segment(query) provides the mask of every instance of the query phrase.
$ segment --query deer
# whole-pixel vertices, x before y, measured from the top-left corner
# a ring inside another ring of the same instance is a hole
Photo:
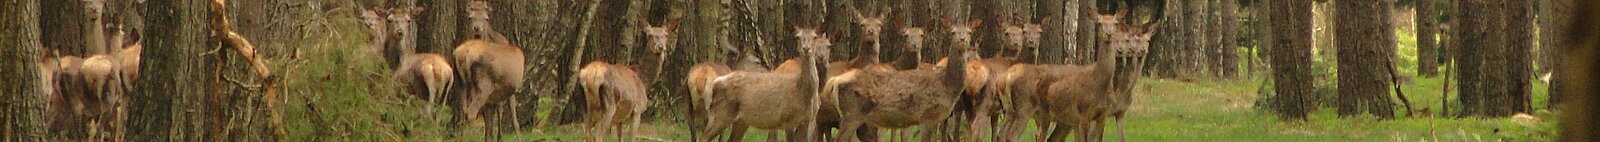
[[[1122,9],[1114,15],[1098,14],[1094,15],[1100,26],[1098,35],[1100,40],[1095,62],[1089,65],[1059,65],[1025,64],[1013,65],[996,81],[998,86],[1006,86],[1000,90],[1004,104],[1012,106],[1015,117],[1008,117],[1007,125],[1010,126],[1007,133],[1020,131],[1021,125],[1029,118],[1037,119],[1041,129],[1040,135],[1036,135],[1039,139],[1051,141],[1063,141],[1068,134],[1075,132],[1079,141],[1099,141],[1104,117],[1118,116],[1125,111],[1130,100],[1121,89],[1118,79],[1119,63],[1118,57],[1135,56],[1142,56],[1157,22],[1138,24],[1127,24],[1118,22],[1127,11]],[[1014,139],[1015,135],[1007,135],[1003,139]]]
[[[814,118],[819,107],[818,89],[822,78],[819,72],[827,69],[817,63],[827,58],[822,51],[832,44],[827,36],[814,28],[795,27],[795,35],[798,39],[800,55],[798,72],[761,72],[737,71],[717,77],[712,83],[707,85],[710,106],[707,116],[708,124],[703,131],[704,135],[697,136],[696,141],[708,141],[721,135],[722,131],[730,126],[745,126],[765,130],[777,130],[788,134],[790,141],[810,141],[816,122]],[[739,135],[742,131],[736,129],[734,133]]]
[[[710,109],[708,104],[709,98],[707,93],[711,88],[704,88],[718,76],[730,73],[736,70],[741,71],[764,72],[768,70],[763,66],[764,62],[754,54],[750,54],[743,48],[734,47],[732,44],[724,43],[722,47],[725,59],[720,62],[705,62],[699,63],[691,67],[685,81],[685,87],[690,90],[691,106],[689,111],[689,115],[693,121],[691,125],[691,130],[702,129],[705,122],[705,111]]]
[[[586,110],[585,114],[587,141],[601,141],[609,128],[617,132],[616,137],[632,140],[632,136],[636,134],[642,118],[642,114],[648,109],[650,102],[646,89],[649,82],[641,78],[640,74],[627,65],[614,64],[597,60],[589,63],[579,71],[579,80],[584,90]],[[662,65],[673,49],[672,45],[676,38],[673,34],[678,26],[678,21],[672,21],[663,26],[652,26],[646,21],[640,20],[638,26],[643,27],[645,34],[649,37],[648,50],[655,53],[657,61],[655,72],[659,73],[662,69]],[[655,79],[653,73],[650,79]]]
[[[436,53],[416,53],[416,44],[417,31],[414,27],[414,15],[421,13],[423,9],[419,7],[405,7],[401,8],[385,9],[378,8],[363,10],[363,23],[369,28],[371,36],[369,42],[373,46],[383,49],[386,63],[390,65],[390,69],[394,70],[389,80],[396,82],[397,86],[405,86],[409,94],[425,100],[424,112],[435,113],[435,105],[443,103],[440,98],[446,97],[447,90],[452,87],[455,75],[451,66],[444,56]],[[379,17],[386,17],[388,23]],[[432,118],[435,122],[440,121],[436,118]]]
[[[976,48],[971,48],[971,35],[962,33],[971,33],[972,28],[981,24],[981,20],[972,20],[966,24],[948,24],[952,33],[956,33],[951,40],[956,43],[951,49],[962,51],[960,55],[952,58],[963,60],[951,62],[945,68],[923,68],[900,71],[881,71],[857,69],[847,71],[838,76],[830,77],[822,90],[829,103],[837,105],[836,111],[841,118],[842,133],[855,131],[865,124],[888,129],[904,129],[916,125],[930,126],[943,122],[955,108],[955,104],[960,97],[959,93],[964,81],[966,61],[976,57]],[[835,140],[844,141],[857,139],[854,133],[844,133]],[[934,131],[924,131],[923,135],[932,137]]]
[[[485,126],[484,121],[479,115],[481,110],[491,109],[495,106],[486,104],[503,102],[522,87],[525,69],[523,49],[502,41],[495,41],[491,25],[482,23],[488,23],[488,3],[483,1],[472,1],[468,3],[469,8],[468,15],[474,15],[478,17],[469,17],[473,22],[472,27],[474,36],[479,38],[470,38],[460,44],[453,50],[456,75],[460,88],[466,94],[460,102],[459,112],[471,126]],[[489,37],[489,40],[482,37]]]

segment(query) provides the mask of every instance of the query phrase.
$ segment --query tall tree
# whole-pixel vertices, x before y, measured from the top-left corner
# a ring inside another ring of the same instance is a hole
[[[1393,29],[1390,23],[1389,8],[1390,0],[1338,0],[1336,10],[1338,23],[1335,28],[1338,62],[1338,114],[1342,116],[1348,116],[1360,114],[1364,112],[1383,118],[1393,118],[1393,103],[1388,102],[1389,89],[1391,81],[1388,67],[1395,48]]]
[[[1218,41],[1216,45],[1220,53],[1216,55],[1217,65],[1213,66],[1217,72],[1217,76],[1224,78],[1234,78],[1238,77],[1238,62],[1239,58],[1237,53],[1238,45],[1236,43],[1239,31],[1235,28],[1238,26],[1237,11],[1238,10],[1237,1],[1231,0],[1218,0],[1217,17],[1217,25],[1213,26],[1216,30]]]
[[[1415,7],[1414,12],[1417,14],[1414,17],[1416,25],[1417,62],[1418,76],[1436,76],[1439,64],[1437,59],[1439,55],[1437,47],[1437,39],[1435,35],[1438,16],[1437,12],[1438,0],[1414,0]]]
[[[9,0],[0,2],[0,19],[9,19],[0,21],[0,30],[8,31],[0,34],[0,44],[7,48],[0,48],[0,60],[5,60],[0,70],[6,70],[0,73],[0,78],[7,78],[5,85],[0,85],[0,94],[8,94],[0,98],[0,113],[7,114],[0,117],[0,129],[5,134],[0,134],[0,141],[43,141],[46,136],[43,115],[45,94],[38,71],[40,70],[40,56],[41,51],[39,19],[40,13],[38,0]]]
[[[1503,102],[1499,105],[1495,116],[1508,116],[1518,113],[1532,113],[1531,101],[1532,83],[1530,79],[1534,59],[1531,57],[1534,45],[1534,20],[1533,5],[1531,0],[1512,0],[1504,1],[1505,25],[1502,31],[1506,32],[1504,41],[1507,46],[1502,46],[1502,56],[1507,58],[1494,58],[1501,62],[1503,75],[1496,75],[1507,85],[1498,85],[1503,91],[1505,98],[1498,100]]]
[[[88,54],[86,42],[82,42],[85,33],[83,25],[87,23],[87,12],[83,7],[84,2],[80,0],[46,0],[40,2],[39,8],[52,10],[40,11],[41,18],[49,18],[38,21],[41,26],[42,40],[42,46],[59,51],[64,55],[71,55],[78,56]]]
[[[531,58],[526,61],[526,79],[523,84],[529,84],[519,94],[513,95],[515,105],[511,106],[517,110],[512,117],[513,121],[509,123],[500,123],[511,125],[511,127],[522,127],[535,124],[533,117],[541,110],[535,105],[542,96],[533,94],[560,94],[559,90],[561,83],[542,83],[538,81],[559,80],[563,77],[555,70],[546,70],[564,68],[560,61],[563,52],[558,52],[560,46],[551,45],[552,41],[548,40],[554,32],[550,27],[555,21],[554,17],[556,9],[553,1],[490,1],[491,10],[490,19],[495,30],[504,34],[512,44],[523,48],[523,52]],[[522,28],[509,28],[511,27],[524,27]]]
[[[1458,97],[1462,107],[1461,116],[1482,116],[1486,111],[1483,106],[1488,105],[1484,100],[1489,99],[1487,94],[1493,94],[1486,83],[1491,80],[1484,75],[1492,71],[1485,68],[1491,65],[1484,61],[1484,55],[1493,55],[1487,53],[1487,48],[1495,47],[1499,44],[1489,31],[1496,30],[1493,20],[1498,14],[1497,10],[1488,10],[1495,8],[1490,0],[1456,0],[1458,12],[1452,18],[1460,18],[1456,25],[1457,35],[1455,41],[1459,42],[1455,48],[1456,62],[1458,70],[1457,76],[1459,80]]]
[[[1314,95],[1311,91],[1313,78],[1310,73],[1311,55],[1310,49],[1312,45],[1311,40],[1311,1],[1289,0],[1291,1],[1267,1],[1272,9],[1269,13],[1271,16],[1273,41],[1271,62],[1274,71],[1273,76],[1275,92],[1278,98],[1274,103],[1281,118],[1288,120],[1304,120],[1309,112],[1313,109],[1312,102]]]
[[[1539,38],[1540,58],[1539,62],[1541,72],[1539,72],[1542,79],[1546,75],[1551,76],[1547,83],[1552,85],[1547,86],[1549,96],[1546,107],[1554,110],[1561,101],[1562,95],[1567,91],[1552,84],[1562,84],[1566,80],[1559,76],[1552,75],[1562,67],[1564,62],[1557,55],[1569,49],[1571,44],[1564,36],[1568,34],[1569,27],[1568,23],[1570,15],[1574,9],[1574,0],[1543,0],[1542,6],[1539,15]]]
[[[440,53],[446,55],[450,55],[457,43],[464,41],[466,34],[457,31],[469,31],[468,27],[459,25],[467,20],[466,16],[460,16],[465,14],[463,0],[413,0],[410,5],[425,8],[423,14],[417,15],[417,29],[419,34],[417,38],[417,50],[422,53]]]
[[[140,66],[141,76],[135,83],[134,91],[129,99],[132,103],[129,119],[126,127],[129,131],[127,139],[133,141],[200,141],[203,126],[193,122],[200,122],[203,117],[191,110],[201,110],[202,98],[209,94],[217,94],[210,87],[217,85],[216,74],[217,65],[207,60],[196,59],[213,59],[215,55],[225,53],[204,54],[216,48],[207,44],[211,25],[206,22],[212,12],[207,8],[210,0],[151,0],[146,2],[145,8],[149,12],[144,22],[152,29],[145,31],[145,49]]]

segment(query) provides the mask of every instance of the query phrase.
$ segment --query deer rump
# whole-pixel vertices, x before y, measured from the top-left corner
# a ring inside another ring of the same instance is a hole
[[[710,87],[712,91],[708,93],[710,108],[708,118],[712,122],[725,121],[720,119],[730,119],[738,124],[742,124],[761,129],[787,129],[798,128],[812,113],[808,108],[812,106],[814,98],[812,94],[799,93],[804,92],[798,83],[801,78],[795,73],[772,73],[737,71],[718,77]]]
[[[621,124],[633,119],[640,119],[634,113],[642,113],[648,106],[649,102],[645,85],[636,72],[626,66],[611,64],[603,62],[592,62],[582,70],[580,75],[583,86],[587,92],[585,97],[591,111],[589,116],[612,116],[609,122],[600,122],[610,124]],[[605,109],[615,109],[611,114],[603,114]]]
[[[831,99],[823,99],[829,103],[837,103],[837,110],[842,120],[853,121],[860,121],[873,126],[887,128],[905,128],[911,126],[944,120],[955,106],[957,98],[955,89],[949,88],[942,77],[943,73],[940,69],[927,68],[921,69],[888,72],[865,70],[853,70],[829,79],[829,83],[824,87],[823,91],[833,95],[827,95]]]

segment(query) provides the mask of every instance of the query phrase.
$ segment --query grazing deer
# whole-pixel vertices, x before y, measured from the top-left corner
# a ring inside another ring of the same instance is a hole
[[[495,41],[494,36],[476,36],[477,38],[469,39],[456,47],[453,52],[457,78],[459,83],[464,83],[467,96],[461,100],[460,112],[473,126],[484,126],[480,116],[481,110],[493,110],[494,105],[487,104],[503,102],[522,87],[525,69],[523,50],[504,41]],[[485,1],[471,1],[469,5],[468,15],[478,16],[470,19],[475,23],[488,23],[488,7]],[[474,34],[478,35],[493,34],[492,25],[485,24],[473,24]]]
[[[718,77],[705,87],[712,88],[708,92],[710,106],[707,118],[709,122],[704,132],[696,141],[708,141],[719,136],[724,128],[731,126],[745,126],[768,130],[781,130],[788,134],[789,139],[796,141],[809,141],[815,122],[813,118],[819,106],[817,92],[821,70],[817,62],[824,60],[821,51],[832,44],[825,35],[820,34],[815,28],[797,28],[795,32],[800,44],[799,72],[792,73],[739,71]],[[737,135],[740,130],[734,130]]]
[[[964,71],[967,59],[975,58],[976,50],[970,46],[970,34],[959,34],[971,32],[972,27],[978,26],[982,21],[974,20],[968,24],[963,25],[949,24],[952,32],[957,33],[952,39],[956,44],[953,49],[963,51],[958,61],[952,62],[945,68],[925,68],[901,71],[852,70],[829,79],[823,90],[830,102],[838,105],[837,110],[842,121],[841,132],[852,132],[864,124],[891,129],[902,129],[919,125],[929,126],[942,122],[953,111],[963,84],[963,78],[967,75]],[[844,141],[856,139],[854,133],[845,133],[835,140]],[[926,138],[933,138],[933,131],[923,131]]]
[[[417,30],[413,28],[414,22],[413,16],[424,10],[419,7],[411,7],[407,8],[395,8],[391,10],[363,10],[364,18],[375,18],[387,15],[389,24],[385,25],[377,19],[364,19],[372,34],[372,40],[370,44],[384,48],[386,59],[394,71],[391,75],[391,81],[398,81],[399,86],[406,86],[411,94],[421,98],[425,98],[427,102],[424,111],[431,113],[435,112],[434,105],[440,104],[451,86],[455,78],[453,70],[444,56],[434,53],[416,53],[415,48]],[[389,44],[391,40],[396,42]],[[436,117],[433,121],[439,121]]]
[[[648,93],[646,89],[649,82],[641,79],[640,74],[627,65],[612,64],[602,61],[593,61],[580,70],[579,78],[585,92],[586,118],[586,141],[602,141],[607,131],[616,131],[616,137],[620,139],[633,140],[633,136],[636,135],[643,113],[647,110],[650,103]],[[670,22],[665,26],[658,27],[649,25],[648,21],[639,21],[639,26],[645,28],[645,32],[649,37],[650,51],[656,53],[658,64],[655,70],[659,72],[662,66],[658,62],[664,62],[667,55],[671,53],[671,45],[675,38],[672,34],[676,29],[678,25],[677,21]]]
[[[1119,56],[1140,56],[1147,47],[1149,38],[1153,33],[1155,22],[1135,25],[1116,22],[1127,12],[1121,11],[1113,15],[1095,14],[1099,26],[1100,47],[1097,51],[1096,61],[1090,65],[1046,65],[1022,64],[1011,66],[997,82],[1001,90],[1005,103],[1015,107],[1013,111],[1016,116],[1008,120],[1009,132],[1019,132],[1026,119],[1033,118],[1040,122],[1041,135],[1035,135],[1041,139],[1051,141],[1063,141],[1069,132],[1076,132],[1078,141],[1099,141],[1104,118],[1119,114],[1126,109],[1128,101],[1127,92],[1120,91],[1117,79]],[[1015,139],[1014,134],[1002,138]]]

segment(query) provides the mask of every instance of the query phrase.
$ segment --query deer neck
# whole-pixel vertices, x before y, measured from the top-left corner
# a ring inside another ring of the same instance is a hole
[[[85,34],[86,40],[88,41],[86,46],[90,48],[86,48],[90,54],[106,54],[110,53],[111,48],[110,44],[107,43],[105,31],[102,17],[100,17],[98,13],[91,13],[88,24],[84,24]]]
[[[947,62],[942,74],[943,81],[942,81],[947,88],[954,89],[953,91],[959,91],[965,80],[965,76],[966,63],[977,58],[978,58],[978,52],[973,51],[970,43],[963,43],[956,46],[964,46],[961,51],[953,52],[961,54],[955,54],[948,57],[949,61]],[[959,93],[951,93],[954,95],[959,95]]]
[[[1093,69],[1091,77],[1092,81],[1096,83],[1103,83],[1107,85],[1111,84],[1111,80],[1116,71],[1117,65],[1116,55],[1118,54],[1115,48],[1120,46],[1113,46],[1112,44],[1103,44],[1098,46],[1096,59],[1093,65]],[[1102,40],[1109,40],[1111,39],[1106,39],[1102,38]],[[1101,42],[1104,43],[1110,43],[1108,42]]]
[[[508,43],[509,40],[502,34],[498,32],[493,30],[490,24],[487,19],[474,19],[470,25],[477,29],[475,34],[481,39],[491,41],[504,43]]]
[[[798,77],[798,81],[796,85],[799,87],[799,93],[806,94],[816,94],[819,86],[821,85],[820,77],[819,73],[821,69],[819,68],[817,63],[819,59],[815,54],[822,54],[820,53],[802,53],[801,57],[804,58],[799,60],[799,64],[801,65],[800,72],[796,74]]]

